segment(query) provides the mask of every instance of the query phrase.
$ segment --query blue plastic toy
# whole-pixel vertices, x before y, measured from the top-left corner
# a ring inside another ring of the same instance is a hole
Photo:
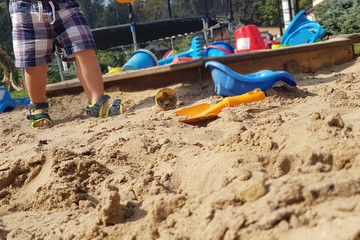
[[[234,96],[244,94],[253,90],[259,88],[263,91],[265,91],[273,86],[277,82],[281,80],[291,86],[296,86],[297,84],[295,77],[289,73],[284,71],[278,71],[264,70],[254,73],[246,75],[242,75],[235,72],[230,69],[224,65],[218,62],[213,61],[205,62],[205,67],[209,67],[211,70],[212,77],[215,84],[215,92],[223,96]]]
[[[305,11],[300,11],[294,18],[289,25],[286,30],[281,40],[281,45],[297,45],[316,42],[319,37],[325,33],[325,29],[320,26],[318,22],[309,20],[305,17],[307,15]]]
[[[158,61],[155,55],[151,52],[145,49],[142,49],[135,52],[131,55],[129,60],[122,66],[123,71],[134,70],[143,69],[145,68],[154,67],[158,65]]]
[[[12,99],[9,92],[8,93],[8,89],[4,87],[0,87],[0,113],[13,111],[12,110],[17,106],[15,105],[29,104],[30,102],[30,101],[29,97],[20,98]]]
[[[229,43],[222,41],[216,41],[209,46],[207,47],[205,56],[208,57],[224,56],[233,54],[235,53],[234,49]]]
[[[171,63],[175,57],[181,57],[200,58],[204,58],[206,53],[205,49],[204,48],[204,41],[202,37],[194,37],[192,40],[191,46],[190,46],[189,50],[177,54],[170,57],[165,58],[158,61],[158,62],[160,66],[163,65]]]

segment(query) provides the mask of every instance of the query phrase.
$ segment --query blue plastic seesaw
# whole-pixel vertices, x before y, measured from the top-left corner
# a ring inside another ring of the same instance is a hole
[[[209,67],[211,70],[212,77],[215,84],[215,92],[220,95],[225,96],[234,96],[244,94],[253,90],[259,88],[263,91],[265,91],[273,86],[276,82],[281,81],[285,82],[291,86],[296,86],[297,84],[295,77],[289,73],[285,71],[280,71],[262,70],[251,74],[245,75],[238,74],[219,62],[214,61],[210,61],[205,63],[205,67]]]
[[[8,89],[4,87],[0,87],[0,113],[13,111],[12,110],[17,106],[15,105],[29,104],[30,102],[30,101],[29,97],[27,97],[12,99],[9,92],[8,93]]]
[[[191,46],[190,46],[189,50],[174,55],[160,60],[158,62],[160,66],[163,65],[171,63],[175,57],[181,57],[200,58],[204,58],[206,54],[206,51],[204,47],[204,42],[203,38],[198,36],[199,37],[194,37],[192,40]]]

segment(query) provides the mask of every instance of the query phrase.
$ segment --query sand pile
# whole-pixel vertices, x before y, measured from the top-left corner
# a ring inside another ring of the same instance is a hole
[[[182,118],[169,111],[154,109],[154,97],[159,89],[136,92],[108,92],[112,98],[120,98],[133,106],[131,111],[124,116],[112,119],[87,119],[84,109],[86,99],[84,94],[58,97],[49,99],[51,105],[50,114],[56,125],[52,128],[41,131],[31,129],[26,119],[27,111],[20,107],[11,112],[0,114],[0,239],[225,239],[360,239],[360,60],[356,59],[352,62],[311,73],[294,74],[298,82],[296,88],[280,83],[267,91],[265,100],[223,109],[218,119],[191,126],[177,121]],[[215,94],[212,79],[198,83],[173,85],[168,87],[178,90],[179,108],[205,102],[212,106],[223,99]]]

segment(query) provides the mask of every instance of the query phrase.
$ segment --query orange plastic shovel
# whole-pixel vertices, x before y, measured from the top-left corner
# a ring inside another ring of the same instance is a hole
[[[244,103],[259,101],[265,99],[265,94],[259,89],[254,89],[256,90],[237,96],[224,98],[221,102],[217,104],[212,107],[205,103],[193,106],[176,111],[175,113],[181,116],[193,116],[195,117],[180,120],[180,122],[189,123],[194,123],[208,119],[212,118],[216,118],[220,112],[224,107],[229,107]]]

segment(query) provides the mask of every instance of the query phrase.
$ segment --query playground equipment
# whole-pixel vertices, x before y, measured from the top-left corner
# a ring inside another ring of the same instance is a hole
[[[162,0],[156,2],[162,6],[157,8],[150,16],[135,16],[135,11],[132,11],[132,4],[138,6],[139,3],[142,8],[148,8],[149,5],[154,5],[153,1],[118,0],[117,3],[122,4],[127,4],[129,9],[128,23],[92,29],[92,33],[96,41],[97,49],[106,50],[110,48],[135,44],[146,43],[161,39],[163,40],[172,39],[194,33],[203,35],[205,43],[211,28],[218,26],[219,24],[223,25],[225,19],[232,36],[233,22],[233,14],[231,0],[223,0],[219,1],[205,0],[191,2],[186,6],[192,10],[176,11],[176,17],[172,12],[180,6],[178,1]]]
[[[176,54],[176,51],[170,50],[169,50],[163,55],[162,59],[164,59],[172,56]]]
[[[186,62],[191,61],[199,58],[184,57],[177,57],[176,55],[172,61],[172,63],[179,62]]]
[[[262,37],[258,29],[255,25],[246,25],[236,30],[235,35],[235,52],[238,53],[242,52],[255,50],[268,49],[268,46],[266,46]]]
[[[176,91],[170,88],[164,88],[160,90],[159,90],[155,97],[155,102],[158,107],[163,110],[169,110],[173,109],[177,105],[178,97]]]
[[[254,73],[246,75],[242,75],[235,72],[230,69],[224,65],[218,62],[213,61],[205,62],[205,67],[209,67],[211,70],[212,77],[215,84],[215,92],[220,95],[227,96],[234,96],[246,93],[255,89],[259,88],[264,91],[273,86],[276,82],[281,81],[285,82],[291,86],[296,86],[297,84],[295,77],[289,73],[284,71],[278,71],[264,70]]]
[[[210,106],[205,103],[193,106],[176,111],[175,113],[181,116],[193,116],[192,118],[184,119],[180,120],[180,122],[189,123],[194,123],[212,118],[216,118],[220,112],[224,107],[229,107],[237,105],[244,103],[254,102],[255,101],[259,101],[265,99],[265,93],[258,89],[254,89],[256,90],[240,95],[241,96],[227,97],[225,98],[219,103],[210,108]]]
[[[135,1],[136,0],[116,0],[117,2],[122,3],[131,3]]]
[[[261,33],[261,35],[266,46],[267,45],[268,45],[269,42],[273,41],[274,36],[270,33]]]
[[[0,87],[0,113],[13,111],[12,110],[17,106],[15,105],[29,104],[30,102],[30,101],[29,97],[20,98],[12,99],[9,92],[8,93],[8,89],[4,87]]]
[[[286,45],[276,44],[272,44],[271,47],[271,49],[275,49],[287,47],[291,47],[293,45]]]
[[[107,74],[116,73],[123,71],[123,69],[119,67],[116,67],[111,69],[107,72],[109,73]]]
[[[177,51],[175,50],[173,51],[173,50],[170,50],[165,53],[164,56],[162,57],[162,59],[165,59],[169,57],[171,57],[174,56],[174,58],[173,58],[172,63],[175,63],[175,62],[188,62],[189,61],[195,60],[195,58],[192,58],[192,57],[179,57],[179,56],[174,56],[175,55],[177,54]]]
[[[305,11],[300,11],[294,18],[286,30],[281,40],[281,45],[298,45],[302,44],[313,43],[317,41],[319,37],[325,33],[325,29],[320,26],[318,22],[314,21],[311,21],[306,18],[307,15]]]
[[[122,69],[125,71],[131,70],[135,70],[147,68],[157,66],[159,65],[158,61],[155,55],[151,52],[145,49],[142,49],[135,52],[131,55],[129,60],[123,65]]]
[[[217,41],[208,46],[207,48],[205,57],[217,56],[223,56],[230,55],[235,53],[234,49],[229,43],[222,41]]]
[[[205,56],[204,41],[202,37],[201,37],[198,36],[193,38],[189,50],[174,55],[163,59],[159,60],[159,66],[171,63],[175,57],[181,57],[200,58],[204,58]]]

